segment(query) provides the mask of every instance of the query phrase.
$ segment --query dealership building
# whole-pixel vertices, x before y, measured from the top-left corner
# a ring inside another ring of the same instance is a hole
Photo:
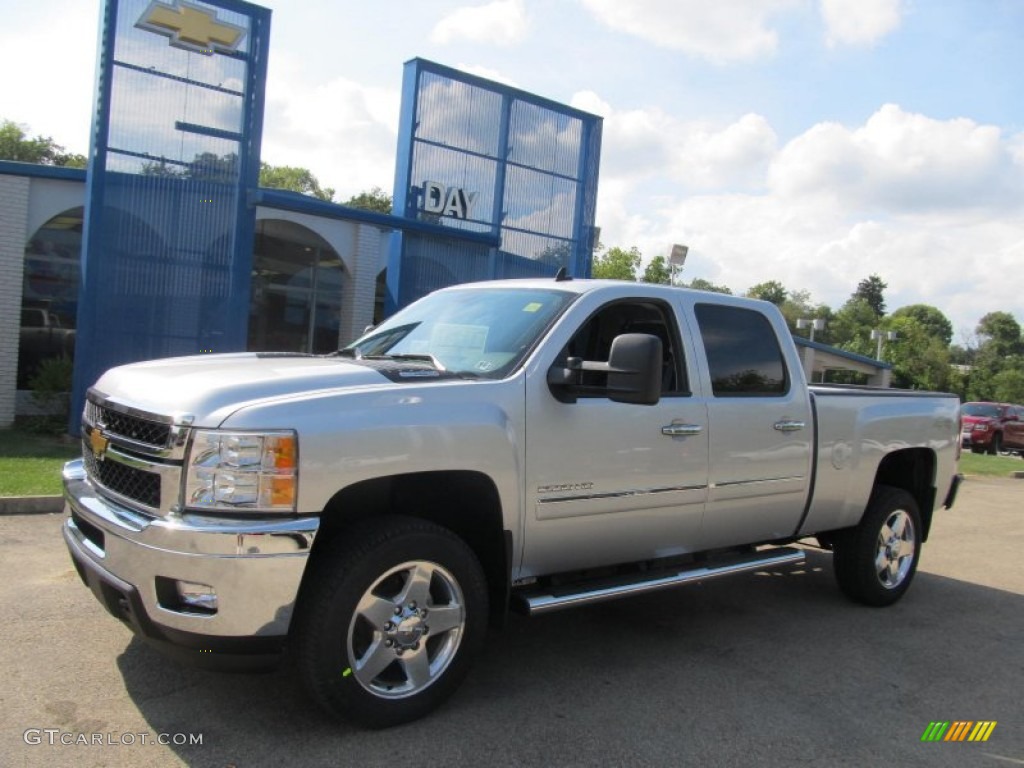
[[[438,287],[475,280],[552,276],[563,266],[571,276],[588,277],[596,238],[595,215],[602,119],[551,100],[418,58],[404,64],[391,215],[371,212],[258,186],[264,98],[270,35],[270,10],[239,0],[105,0],[101,14],[98,77],[87,171],[0,161],[0,428],[33,411],[30,382],[47,360],[74,360],[70,431],[76,432],[86,388],[112,365],[175,355],[246,351],[330,352],[358,336],[365,327]],[[799,339],[811,377],[830,367],[866,371],[872,383],[887,383],[888,366]]]
[[[87,171],[0,162],[0,427],[32,409],[28,384],[45,359],[73,358],[72,433],[88,386],[111,365],[174,355],[268,350],[326,353],[355,338],[367,325],[441,286],[474,280],[553,275],[563,266],[574,276],[588,275],[595,238],[594,222],[602,119],[551,100],[421,59],[404,65],[392,214],[379,214],[258,186],[265,86],[270,40],[270,10],[239,0],[105,0],[101,13],[98,78]]]

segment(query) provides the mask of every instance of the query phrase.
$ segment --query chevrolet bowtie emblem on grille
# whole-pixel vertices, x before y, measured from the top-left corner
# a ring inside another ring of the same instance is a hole
[[[100,428],[96,427],[89,432],[89,443],[92,450],[93,454],[97,461],[103,461],[110,441],[102,435]]]
[[[170,3],[153,0],[137,22],[136,27],[168,37],[172,46],[211,56],[214,52],[229,53],[236,51],[245,34],[245,28],[218,20],[215,13],[183,0]]]

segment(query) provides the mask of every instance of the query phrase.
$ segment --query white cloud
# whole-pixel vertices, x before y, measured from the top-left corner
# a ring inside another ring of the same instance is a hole
[[[903,13],[903,0],[820,0],[822,14],[826,27],[826,41],[829,46],[846,45],[871,46],[900,26]]]
[[[431,32],[431,42],[445,44],[460,40],[466,40],[477,43],[490,43],[500,45],[511,45],[523,39],[527,31],[528,23],[523,0],[496,0],[485,5],[462,7],[451,13],[436,24]]]
[[[833,123],[818,124],[789,143],[774,161],[769,179],[774,190],[788,197],[828,194],[850,206],[884,206],[892,212],[922,212],[937,209],[975,209],[981,206],[1014,204],[1024,190],[1014,142],[1005,142],[998,127],[980,125],[964,117],[943,121],[903,111],[898,105],[884,105],[861,127],[854,131]]]
[[[37,7],[30,3],[14,4],[4,10],[5,24],[10,23],[18,33],[5,35],[0,50],[0,106],[0,116],[26,126],[30,136],[43,135],[50,136],[69,151],[86,154],[88,150],[93,103],[95,63],[97,58],[95,33],[99,3],[95,0],[66,0],[57,7]]]
[[[716,62],[753,59],[773,54],[778,46],[778,35],[769,22],[774,15],[799,5],[798,0],[680,0],[579,0],[602,23],[614,29],[645,39],[661,47],[677,50]]]
[[[1024,250],[1024,133],[1006,137],[997,128],[962,119],[938,120],[885,104],[859,128],[821,122],[779,149],[771,126],[760,116],[748,115],[727,126],[699,128],[662,113],[618,113],[608,106],[597,219],[605,246],[638,247],[648,260],[680,242],[691,247],[683,278],[701,277],[742,292],[757,283],[776,278],[789,288],[810,290],[813,300],[839,308],[863,278],[876,273],[890,285],[885,293],[890,310],[912,303],[930,303],[946,313],[957,329],[971,329],[983,313],[997,307],[1024,317],[1017,282],[1005,276],[1017,273]],[[675,160],[661,165],[638,148],[666,133],[677,138],[658,142],[658,156]],[[748,181],[746,192],[736,193],[738,179]],[[595,94],[589,102],[602,104]]]
[[[393,180],[400,96],[398,91],[368,87],[341,77],[320,84],[310,83],[301,76],[302,70],[286,57],[278,57],[271,70],[267,88],[267,104],[262,156],[264,161],[274,165],[290,165],[304,167],[314,171],[321,184],[336,189],[335,199],[342,200],[375,186],[390,191]]]
[[[635,181],[660,177],[670,178],[678,190],[706,190],[737,186],[743,189],[762,188],[769,163],[777,151],[777,136],[764,117],[756,114],[748,114],[728,125],[682,120],[657,108],[616,111],[596,93],[589,91],[575,94],[572,105],[604,117],[603,133],[602,184],[608,176]]]

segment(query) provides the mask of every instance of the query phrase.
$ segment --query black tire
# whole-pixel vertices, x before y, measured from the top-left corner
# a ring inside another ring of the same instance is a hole
[[[296,660],[303,683],[312,696],[329,714],[373,728],[389,727],[419,718],[434,710],[458,688],[483,642],[487,624],[487,586],[480,563],[467,545],[450,531],[419,519],[391,516],[361,522],[313,553],[296,618]]]
[[[997,432],[993,434],[988,450],[989,455],[999,455],[1002,449],[1002,434]]]
[[[909,493],[901,489],[880,485],[874,489],[860,524],[834,538],[833,567],[839,587],[851,600],[872,606],[887,606],[899,600],[909,587],[915,574],[920,556],[922,525],[917,503]]]
[[[985,449],[983,447],[973,446],[971,448],[971,452],[974,454],[980,454],[978,455],[985,453]]]

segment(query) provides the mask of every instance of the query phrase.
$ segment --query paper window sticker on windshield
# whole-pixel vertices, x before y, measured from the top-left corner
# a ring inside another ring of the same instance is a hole
[[[523,312],[527,312],[532,313],[537,311],[542,308],[543,304],[539,302],[532,302],[523,307]]]

